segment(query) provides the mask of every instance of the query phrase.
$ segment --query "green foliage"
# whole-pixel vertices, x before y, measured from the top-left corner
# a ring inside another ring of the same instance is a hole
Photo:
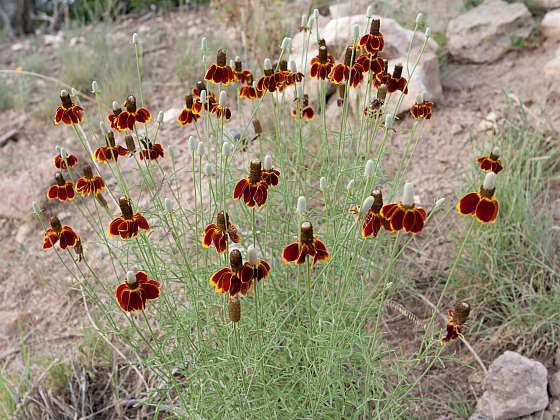
[[[12,108],[14,104],[14,99],[11,92],[10,86],[6,83],[2,77],[0,77],[0,110],[3,110]]]

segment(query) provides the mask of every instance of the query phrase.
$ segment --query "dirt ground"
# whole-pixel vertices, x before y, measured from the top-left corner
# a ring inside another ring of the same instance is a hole
[[[36,354],[71,357],[71,349],[81,340],[88,323],[79,293],[71,288],[72,280],[52,255],[47,258],[41,248],[42,226],[31,214],[31,203],[35,200],[60,214],[86,236],[89,228],[79,223],[79,214],[69,207],[57,204],[47,204],[44,196],[53,172],[51,160],[57,144],[72,149],[71,132],[61,133],[60,127],[54,127],[49,119],[37,120],[27,111],[0,111],[3,131],[18,130],[17,140],[0,146],[0,237],[4,238],[0,247],[0,364],[16,371],[22,368],[18,337]],[[423,127],[423,144],[418,150],[407,177],[417,184],[420,203],[432,204],[440,196],[452,197],[477,152],[492,148],[493,122],[499,119],[506,103],[505,90],[520,99],[531,112],[549,122],[551,134],[560,129],[560,121],[555,117],[560,111],[560,91],[556,82],[545,80],[542,69],[544,64],[553,57],[557,46],[539,39],[536,46],[512,51],[494,64],[468,65],[447,61],[440,67],[444,98],[435,104],[433,119]],[[148,20],[126,18],[114,25],[115,39],[128,37],[135,30],[148,37],[150,33],[170,44],[183,37],[193,38],[196,46],[202,33],[188,24],[196,18],[195,11],[171,12]],[[156,93],[150,100],[151,109],[164,110],[181,106],[176,83],[165,78],[172,71],[166,63],[164,50],[156,54],[159,65],[152,80],[158,80]],[[190,133],[170,122],[160,135],[177,150],[178,163],[189,162],[184,141]],[[0,68],[14,69],[26,51],[15,51],[10,43],[0,44]],[[403,144],[398,134],[391,144],[388,156],[393,156],[396,163]],[[59,88],[40,81],[35,88],[57,93]],[[56,76],[56,62],[47,65],[49,76]],[[48,56],[52,46],[41,46],[43,55]],[[409,126],[412,120],[405,114],[403,124]],[[436,373],[429,383],[438,383],[438,377]],[[82,35],[87,38],[88,28]],[[439,174],[449,174],[443,179]]]

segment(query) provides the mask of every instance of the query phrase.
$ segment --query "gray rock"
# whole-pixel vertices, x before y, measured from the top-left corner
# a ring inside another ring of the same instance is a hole
[[[552,415],[556,417],[560,417],[560,399],[556,399],[552,401],[547,411],[549,411]]]
[[[517,38],[527,38],[533,29],[533,20],[529,11],[523,3],[509,4],[502,0],[487,0],[481,5],[450,21],[447,29],[448,47],[450,52],[456,59],[468,62],[483,63],[495,61],[501,57],[512,48],[512,39]]]
[[[545,75],[548,79],[556,79],[560,78],[560,48],[556,53],[556,57],[544,64],[543,70]]]
[[[529,359],[515,352],[507,351],[491,364],[486,380],[486,390],[478,402],[476,412],[482,415],[497,420],[504,420],[528,415],[546,408],[548,404],[547,381],[547,370],[540,362]]]
[[[560,371],[558,371],[550,376],[549,381],[549,391],[551,396],[554,397],[560,397]]]
[[[560,9],[556,9],[546,13],[540,25],[540,29],[542,34],[547,38],[556,40],[560,38]]]
[[[532,4],[537,7],[548,9],[560,8],[560,0],[533,0]]]

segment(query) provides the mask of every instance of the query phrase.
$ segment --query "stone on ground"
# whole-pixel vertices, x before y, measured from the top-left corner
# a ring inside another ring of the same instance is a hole
[[[540,27],[541,33],[547,38],[556,40],[560,39],[560,9],[555,9],[557,10],[552,10],[545,14],[544,18],[541,22]]]

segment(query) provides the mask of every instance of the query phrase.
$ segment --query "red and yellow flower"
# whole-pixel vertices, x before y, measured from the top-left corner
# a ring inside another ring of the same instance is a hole
[[[381,210],[381,215],[387,220],[385,225],[388,230],[394,232],[403,230],[408,233],[418,233],[423,229],[427,214],[424,209],[416,207],[414,203],[414,191],[412,183],[406,183],[404,187],[403,201],[399,203],[394,203],[383,206]]]
[[[94,159],[99,162],[105,164],[111,161],[117,162],[119,156],[124,156],[128,154],[128,150],[120,145],[118,147],[115,143],[114,133],[110,131],[105,135],[106,145],[96,149],[93,154]]]
[[[227,64],[227,60],[225,50],[219,49],[217,53],[217,58],[216,63],[210,65],[205,75],[204,79],[212,83],[217,84],[221,84],[226,86],[235,81],[236,76],[232,68]]]
[[[379,118],[382,114],[382,108],[385,102],[386,97],[387,89],[386,85],[382,85],[378,88],[376,97],[364,110],[364,115],[368,117],[375,118]]]
[[[160,284],[156,281],[148,278],[147,274],[142,271],[137,272],[127,272],[126,281],[118,286],[115,293],[116,301],[123,311],[129,312],[145,310],[146,300],[157,299],[160,295]]]
[[[319,46],[318,55],[310,60],[310,77],[323,80],[327,79],[334,65],[335,61],[334,57],[330,54],[328,52],[325,40],[321,39],[319,42]]]
[[[70,201],[75,198],[75,194],[74,187],[72,182],[64,179],[63,175],[59,172],[56,172],[55,177],[55,184],[50,187],[47,193],[48,200],[57,199],[62,202],[65,201]]]
[[[83,168],[84,175],[77,180],[76,185],[76,191],[80,193],[83,197],[88,196],[92,194],[95,196],[99,195],[105,188],[105,183],[100,176],[94,176],[91,166],[87,165]]]
[[[222,211],[217,214],[216,224],[210,224],[204,229],[203,236],[202,245],[204,248],[208,248],[213,245],[218,253],[226,252],[228,237],[233,243],[238,243],[240,239],[236,226],[229,221],[229,216]]]
[[[71,227],[66,225],[62,226],[60,221],[57,217],[53,217],[50,221],[51,227],[46,230],[43,240],[43,249],[46,250],[52,248],[57,242],[61,249],[65,249],[68,247],[76,247],[80,242],[79,236]]]
[[[250,173],[249,177],[241,179],[235,186],[233,194],[233,199],[236,200],[243,198],[243,200],[248,207],[252,208],[256,206],[261,207],[265,205],[268,195],[268,185],[262,178],[261,161],[252,161],[250,165]]]
[[[253,76],[251,71],[247,69],[243,69],[241,58],[237,56],[234,62],[234,67],[235,81],[241,84],[252,84]]]
[[[64,158],[59,152],[56,156],[55,154],[53,161],[55,168],[63,170],[65,169],[72,168],[77,164],[78,160],[76,156],[72,154],[67,154]]]
[[[487,156],[483,156],[478,159],[479,166],[482,171],[487,172],[492,172],[497,174],[503,170],[503,165],[499,157],[500,153],[499,148],[497,147]]]
[[[464,325],[468,319],[470,312],[470,305],[465,302],[461,302],[456,305],[454,309],[448,309],[448,321],[446,327],[446,335],[440,339],[440,343],[443,345],[454,342],[459,338],[464,339],[463,333]]]
[[[123,109],[119,106],[118,102],[114,101],[112,105],[112,113],[107,115],[107,120],[109,121],[111,129],[118,131],[124,131],[124,129],[121,130],[117,125],[119,116]]]
[[[346,50],[344,63],[337,64],[332,70],[329,76],[329,80],[334,84],[340,84],[348,82],[351,87],[357,87],[363,79],[363,74],[364,70],[361,64],[356,61],[355,52],[354,48],[349,46]]]
[[[433,103],[429,101],[422,100],[418,100],[413,106],[410,111],[410,112],[414,119],[425,119],[429,120],[432,116],[432,111]]]
[[[243,290],[247,291],[253,279],[254,269],[248,264],[243,264],[242,256],[239,250],[235,249],[230,252],[230,265],[219,270],[210,277],[210,283],[214,286],[217,293],[229,293],[230,297],[233,297],[239,294]]]
[[[492,223],[496,220],[499,210],[499,204],[497,200],[494,196],[495,190],[495,179],[496,175],[492,172],[487,172],[483,185],[482,185],[479,192],[472,192],[467,194],[460,199],[456,206],[457,212],[463,215],[472,215],[481,223]]]
[[[288,69],[288,64],[286,60],[281,60],[278,65],[278,70],[274,71],[275,84],[278,91],[283,91],[286,87],[293,86],[298,82],[302,81],[304,76],[303,73],[299,72],[295,69],[291,70]]]
[[[313,109],[309,104],[309,99],[307,94],[304,94],[302,98],[297,97],[294,99],[295,107],[292,109],[291,114],[294,119],[300,117],[307,120],[312,120],[314,117],[314,113]]]
[[[256,86],[256,83],[252,81],[252,77],[249,84],[240,88],[240,97],[245,99],[254,100],[262,97],[264,93],[264,91],[259,91]]]
[[[367,53],[363,53],[357,58],[356,62],[360,64],[364,72],[370,72],[375,76],[382,73],[384,69],[384,62],[383,58],[377,55],[371,55]]]
[[[177,120],[180,125],[189,125],[197,121],[200,117],[201,106],[197,106],[198,110],[195,110],[194,105],[194,96],[191,94],[185,96],[185,106],[179,115]]]
[[[308,256],[312,257],[311,265],[313,265],[318,261],[325,261],[329,259],[329,255],[323,242],[314,235],[311,223],[306,221],[307,222],[302,223],[300,231],[300,240],[298,240],[284,248],[282,256],[285,263],[290,263],[303,264]]]
[[[119,204],[121,211],[121,215],[114,219],[110,224],[108,230],[108,236],[119,236],[124,240],[128,240],[138,235],[138,229],[149,230],[150,226],[144,216],[139,213],[133,213],[131,202],[127,196],[121,196],[119,200]]]
[[[363,238],[373,237],[374,238],[376,237],[382,227],[388,227],[388,223],[384,216],[380,213],[383,207],[383,202],[382,193],[379,189],[375,189],[371,194],[374,199],[373,203],[371,207],[368,211],[364,223],[362,224],[361,233]]]
[[[84,109],[80,106],[74,103],[70,97],[70,94],[65,90],[61,90],[60,97],[62,104],[57,107],[53,120],[55,125],[59,125],[61,122],[67,125],[80,124],[83,119]]]
[[[266,155],[264,162],[264,167],[261,171],[261,180],[265,182],[268,187],[273,186],[277,186],[279,182],[280,171],[272,167],[272,159],[270,155]]]
[[[400,91],[407,95],[408,91],[408,83],[406,79],[402,76],[403,66],[400,64],[396,64],[393,73],[387,83],[386,82],[388,93],[392,93],[398,91]]]
[[[145,107],[137,108],[136,98],[132,95],[127,98],[124,105],[125,109],[126,110],[119,113],[117,123],[117,127],[119,131],[129,130],[133,130],[136,122],[145,124],[151,121],[151,114]]]
[[[203,110],[207,111],[214,112],[216,106],[218,101],[215,95],[207,90],[205,83],[200,79],[192,90],[193,98],[194,96],[193,112],[200,114]],[[204,90],[206,97],[206,101],[203,105],[201,97]]]
[[[265,260],[258,258],[258,253],[255,247],[251,245],[248,249],[248,261],[243,265],[250,267],[252,270],[253,275],[251,281],[243,283],[240,293],[241,295],[246,296],[250,290],[254,279],[259,282],[264,279],[268,277],[271,269],[270,265]]]
[[[140,151],[139,156],[140,160],[156,160],[160,158],[165,158],[165,153],[162,145],[157,143],[152,143],[148,138],[144,138],[139,140],[143,147]]]
[[[380,52],[383,52],[384,48],[384,39],[383,35],[380,31],[380,19],[373,19],[370,26],[370,30],[368,34],[363,35],[358,42],[358,49],[365,49],[365,51],[371,55],[375,55]]]

